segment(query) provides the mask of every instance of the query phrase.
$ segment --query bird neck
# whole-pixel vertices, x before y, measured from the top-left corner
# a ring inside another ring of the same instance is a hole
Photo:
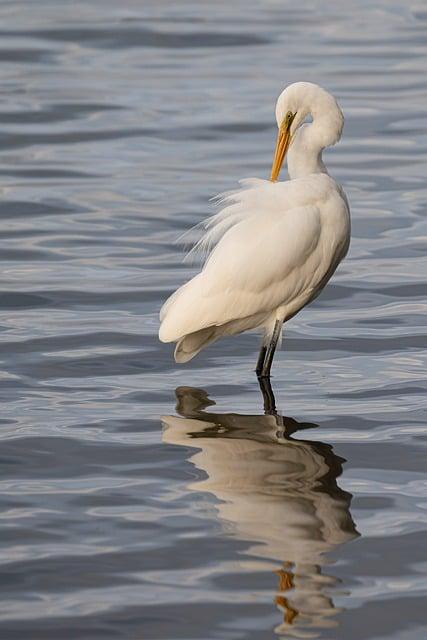
[[[332,131],[328,134],[330,130],[326,125],[324,118],[322,120],[313,119],[313,122],[302,125],[296,132],[294,139],[289,149],[287,157],[288,171],[290,179],[300,178],[312,174],[322,173],[327,174],[328,172],[322,160],[322,153],[324,148],[334,143],[337,140]]]

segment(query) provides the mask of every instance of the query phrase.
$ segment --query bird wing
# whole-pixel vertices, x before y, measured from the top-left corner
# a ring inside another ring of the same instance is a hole
[[[274,310],[308,291],[324,274],[324,253],[321,247],[322,224],[321,215],[326,195],[313,194],[313,187],[305,194],[289,188],[295,181],[283,183],[272,183],[268,181],[257,181],[256,187],[251,187],[252,194],[248,193],[248,189],[238,192],[240,199],[233,195],[239,205],[232,213],[234,217],[232,224],[222,210],[217,218],[225,231],[212,235],[203,241],[206,245],[216,242],[201,272],[177,290],[166,302],[161,311],[160,339],[165,342],[176,341],[188,334],[212,326],[220,326],[232,321],[259,315],[261,325],[263,316],[268,317]],[[289,202],[295,206],[286,207],[286,194]]]

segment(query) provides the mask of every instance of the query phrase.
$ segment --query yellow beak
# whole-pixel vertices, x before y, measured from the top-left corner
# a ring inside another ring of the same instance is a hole
[[[287,118],[280,128],[278,133],[274,157],[273,160],[270,181],[277,181],[282,165],[290,144],[292,137],[290,131],[291,124],[296,114],[291,118]]]

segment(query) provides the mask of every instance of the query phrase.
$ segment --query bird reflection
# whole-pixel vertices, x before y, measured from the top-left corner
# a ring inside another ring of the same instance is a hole
[[[189,489],[213,493],[220,500],[216,508],[223,527],[228,534],[249,542],[244,567],[258,571],[262,565],[278,574],[275,603],[282,612],[284,620],[274,630],[282,637],[318,637],[320,629],[336,626],[335,616],[339,611],[334,604],[330,593],[340,580],[322,571],[328,560],[325,554],[358,535],[349,510],[352,496],[338,487],[337,478],[341,475],[343,459],[334,454],[331,445],[291,437],[297,431],[317,426],[281,416],[276,412],[274,396],[269,383],[264,381],[261,388],[264,398],[264,415],[241,415],[233,413],[214,413],[208,409],[213,403],[204,390],[187,387],[176,388],[178,416],[163,417],[165,442],[198,449],[189,459],[197,468],[205,472],[206,478],[192,483]]]

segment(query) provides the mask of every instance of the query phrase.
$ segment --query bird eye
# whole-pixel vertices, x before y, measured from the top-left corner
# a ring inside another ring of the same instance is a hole
[[[292,111],[288,111],[282,123],[282,128],[289,130],[296,115],[296,111],[294,114]]]

